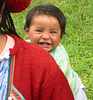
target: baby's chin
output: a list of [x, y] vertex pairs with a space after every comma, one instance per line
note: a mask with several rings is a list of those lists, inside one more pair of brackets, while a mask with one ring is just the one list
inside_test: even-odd
[[49, 48], [42, 48], [48, 52], [49, 52], [51, 51], [47, 49]]
[[51, 52], [53, 49], [46, 48], [42, 48], [48, 52]]
[[44, 48], [40, 47], [43, 49], [48, 52], [52, 51], [52, 50], [48, 48]]

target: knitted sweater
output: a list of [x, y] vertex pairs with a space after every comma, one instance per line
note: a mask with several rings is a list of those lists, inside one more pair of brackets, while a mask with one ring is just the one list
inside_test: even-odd
[[55, 62], [55, 61], [48, 53], [48, 52], [37, 46], [33, 44], [30, 44], [19, 38], [13, 35], [11, 35], [15, 40], [15, 45], [13, 49], [10, 49], [10, 55], [11, 53], [9, 64], [8, 86], [7, 93], [7, 98], [11, 99], [11, 97], [20, 100], [74, 100], [72, 91], [71, 90], [68, 83], [66, 78], [65, 76]]

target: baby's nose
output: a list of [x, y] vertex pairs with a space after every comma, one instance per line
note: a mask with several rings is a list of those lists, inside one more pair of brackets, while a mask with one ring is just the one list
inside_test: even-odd
[[42, 37], [44, 39], [49, 39], [51, 37], [47, 34], [43, 34]]

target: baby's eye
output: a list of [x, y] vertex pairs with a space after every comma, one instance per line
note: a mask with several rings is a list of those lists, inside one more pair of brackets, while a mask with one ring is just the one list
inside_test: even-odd
[[53, 34], [57, 33], [54, 31], [49, 32], [52, 34]]
[[42, 32], [42, 30], [35, 30], [38, 32]]

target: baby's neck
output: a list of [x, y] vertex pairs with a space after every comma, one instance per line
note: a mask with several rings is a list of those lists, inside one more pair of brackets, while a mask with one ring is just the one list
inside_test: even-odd
[[6, 44], [7, 38], [5, 34], [0, 34], [0, 54], [1, 54]]

